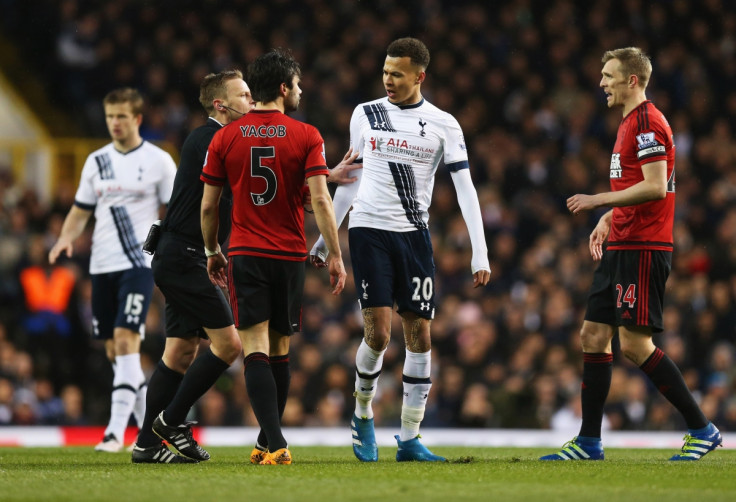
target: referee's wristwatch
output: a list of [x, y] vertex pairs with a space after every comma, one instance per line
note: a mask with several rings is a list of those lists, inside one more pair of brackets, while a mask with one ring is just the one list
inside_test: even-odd
[[217, 250], [212, 251], [208, 249], [205, 246], [205, 253], [206, 257], [210, 257], [215, 256], [219, 254], [221, 250], [219, 244], [216, 249]]

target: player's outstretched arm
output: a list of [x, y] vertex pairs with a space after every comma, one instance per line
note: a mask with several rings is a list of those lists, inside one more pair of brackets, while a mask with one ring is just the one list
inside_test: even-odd
[[474, 280], [474, 287], [485, 286], [489, 282], [491, 272], [480, 207], [476, 191], [470, 175], [469, 169], [461, 169], [451, 174], [451, 175], [463, 217], [469, 232], [472, 250], [471, 269]]
[[327, 250], [332, 256], [327, 266], [331, 277], [331, 284], [333, 288], [332, 294], [338, 294], [343, 290], [346, 278], [346, 274], [339, 245], [337, 226], [332, 200], [328, 191], [326, 181], [326, 176], [310, 176], [307, 181], [309, 186], [312, 197], [312, 203], [318, 227], [324, 240]]
[[71, 209], [66, 217], [61, 230], [59, 238], [50, 251], [48, 258], [50, 264], [54, 264], [63, 251], [67, 257], [73, 256], [73, 242], [83, 231], [92, 214], [92, 210], [87, 210], [74, 205]]
[[567, 199], [566, 203], [569, 211], [573, 214], [577, 214], [582, 211], [592, 210], [602, 205], [598, 199], [601, 198], [597, 195], [579, 194], [575, 194]]
[[358, 180], [356, 176], [351, 176], [352, 171], [362, 168], [362, 163], [357, 163], [353, 162], [359, 157], [359, 152], [353, 152], [353, 148], [351, 146], [340, 163], [332, 169], [331, 169], [327, 178], [327, 182], [335, 183], [339, 185], [350, 184]]
[[[356, 179], [354, 183], [338, 186], [335, 192], [334, 200], [331, 205], [334, 205], [332, 210], [338, 229], [344, 219], [353, 203], [357, 195], [362, 177], [362, 170], [355, 171]], [[321, 235], [310, 251], [310, 259], [313, 265], [319, 268], [326, 267], [328, 263], [327, 259], [329, 252], [324, 236]]]
[[601, 207], [619, 207], [636, 205], [651, 201], [665, 198], [667, 194], [667, 166], [666, 161], [656, 161], [642, 165], [643, 180], [623, 190], [599, 193], [594, 195], [576, 194], [567, 199], [567, 206], [570, 213], [577, 214], [582, 211], [591, 210]]

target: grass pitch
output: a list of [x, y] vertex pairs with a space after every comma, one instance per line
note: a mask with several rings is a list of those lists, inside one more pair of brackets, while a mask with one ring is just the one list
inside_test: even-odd
[[291, 466], [255, 466], [248, 463], [250, 448], [216, 447], [209, 448], [213, 460], [195, 465], [132, 465], [129, 453], [110, 454], [95, 452], [90, 448], [0, 448], [0, 497], [1, 501], [124, 501], [128, 502], [229, 501], [267, 500], [311, 502], [352, 501], [517, 501], [643, 501], [736, 501], [736, 450], [719, 449], [697, 462], [667, 462], [674, 450], [606, 449], [606, 460], [601, 462], [539, 462], [537, 458], [555, 449], [437, 447], [432, 450], [449, 458], [449, 463], [396, 463], [395, 448], [380, 448], [380, 462], [364, 465], [354, 458], [349, 447], [295, 447], [291, 449], [295, 461]]

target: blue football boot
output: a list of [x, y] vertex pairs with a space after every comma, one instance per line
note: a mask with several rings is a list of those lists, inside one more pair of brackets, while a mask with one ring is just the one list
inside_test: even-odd
[[374, 429], [374, 419], [358, 418], [355, 414], [351, 421], [351, 426], [353, 445], [353, 450], [356, 457], [363, 462], [378, 462], [378, 450], [375, 438]]
[[722, 446], [722, 437], [718, 429], [711, 423], [710, 423], [705, 432], [701, 434], [693, 433], [686, 434], [684, 438], [685, 442], [679, 453], [670, 458], [671, 461], [697, 461], [708, 453], [716, 449], [717, 447]]
[[541, 457], [539, 460], [548, 461], [573, 460], [604, 460], [604, 452], [601, 440], [597, 438], [574, 437], [572, 440], [565, 443], [559, 452]]
[[396, 458], [397, 462], [412, 461], [446, 462], [444, 457], [434, 454], [419, 442], [420, 435], [408, 441], [401, 441], [400, 436], [396, 435], [395, 438], [398, 444], [398, 448]]

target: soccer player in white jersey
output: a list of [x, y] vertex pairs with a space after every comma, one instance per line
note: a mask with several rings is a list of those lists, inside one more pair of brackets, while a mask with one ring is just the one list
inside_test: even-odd
[[[355, 413], [351, 423], [354, 453], [360, 461], [378, 461], [371, 404], [382, 367], [383, 356], [390, 339], [392, 309], [395, 302], [401, 315], [407, 356], [403, 368], [403, 401], [396, 461], [445, 461], [419, 442], [419, 430], [430, 388], [431, 348], [430, 325], [434, 315], [434, 267], [432, 246], [427, 224], [435, 173], [441, 160], [451, 174], [472, 246], [471, 270], [475, 287], [486, 286], [491, 276], [478, 198], [471, 178], [463, 133], [455, 118], [426, 101], [420, 92], [430, 58], [429, 51], [421, 41], [413, 38], [401, 38], [389, 44], [383, 70], [383, 82], [388, 96], [357, 106], [350, 120], [350, 146], [361, 154], [363, 171], [357, 171], [358, 181], [337, 188], [334, 198], [335, 213], [339, 225], [352, 205], [349, 226], [349, 242], [355, 282], [364, 322], [364, 338], [356, 354]], [[312, 261], [317, 267], [326, 265], [327, 253], [321, 237], [311, 251]]]
[[107, 126], [112, 142], [89, 155], [83, 168], [74, 204], [66, 217], [58, 240], [49, 253], [49, 260], [53, 265], [63, 251], [70, 258], [73, 252], [73, 242], [83, 231], [93, 212], [96, 220], [93, 236], [90, 265], [92, 284], [92, 305], [94, 337], [104, 340], [107, 357], [113, 363], [114, 373], [110, 420], [101, 442], [94, 448], [98, 451], [115, 452], [123, 448], [124, 434], [132, 412], [139, 426], [142, 422], [145, 412], [146, 391], [145, 378], [140, 362], [140, 345], [153, 288], [153, 279], [150, 267], [151, 257], [142, 253], [141, 246], [153, 222], [158, 219], [161, 205], [169, 202], [176, 170], [175, 163], [168, 153], [141, 138], [139, 131], [142, 119], [143, 99], [136, 89], [122, 88], [109, 93], [103, 101]]

